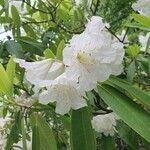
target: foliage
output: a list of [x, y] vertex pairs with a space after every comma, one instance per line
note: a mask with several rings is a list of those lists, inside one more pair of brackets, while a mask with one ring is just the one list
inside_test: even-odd
[[[4, 32], [11, 31], [12, 37], [8, 36], [5, 40], [0, 41], [0, 112], [2, 118], [8, 116], [12, 119], [6, 126], [5, 134], [8, 138], [4, 149], [16, 148], [19, 141], [23, 142], [22, 146], [24, 150], [28, 150], [28, 142], [32, 143], [32, 150], [61, 150], [65, 149], [80, 150], [93, 150], [100, 149], [104, 150], [111, 149], [148, 149], [150, 140], [150, 119], [149, 115], [150, 105], [150, 40], [148, 40], [145, 52], [141, 51], [141, 45], [138, 38], [141, 33], [144, 35], [150, 31], [150, 18], [135, 12], [131, 7], [136, 0], [93, 0], [90, 6], [88, 0], [84, 0], [78, 6], [75, 0], [37, 0], [33, 3], [29, 0], [23, 0], [19, 8], [6, 1], [0, 0], [0, 25], [4, 28]], [[24, 79], [25, 70], [21, 68], [13, 61], [15, 57], [24, 59], [28, 61], [36, 61], [44, 58], [42, 57], [62, 60], [62, 51], [69, 40], [73, 35], [81, 33], [85, 28], [88, 18], [94, 15], [102, 16], [111, 26], [106, 28], [117, 40], [124, 44], [125, 54], [123, 63], [124, 67], [122, 74], [117, 77], [111, 76], [106, 82], [97, 84], [97, 89], [87, 92], [85, 98], [89, 106], [76, 110], [71, 110], [70, 113], [63, 116], [55, 113], [55, 103], [50, 103], [46, 105], [40, 104], [36, 98], [29, 102], [25, 102], [29, 97], [33, 96], [34, 90], [33, 86]], [[117, 124], [116, 129], [117, 131], [114, 136], [106, 136], [96, 132], [92, 129], [91, 120], [93, 116], [101, 114], [106, 114], [114, 111], [120, 118]], [[121, 39], [119, 36], [123, 29], [125, 32]]]

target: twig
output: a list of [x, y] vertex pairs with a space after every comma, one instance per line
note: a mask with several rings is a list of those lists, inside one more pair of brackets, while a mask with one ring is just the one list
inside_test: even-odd
[[50, 18], [50, 20], [46, 20], [37, 22], [36, 21], [30, 22], [23, 22], [23, 25], [28, 24], [38, 24], [47, 23], [53, 20], [51, 20]]
[[129, 30], [129, 27], [128, 27], [122, 40], [122, 43], [124, 43], [124, 42]]
[[49, 12], [44, 11], [40, 9], [38, 9], [33, 6], [25, 0], [22, 1], [25, 3], [33, 9], [37, 11], [39, 11], [43, 13], [48, 14]]
[[94, 90], [92, 90], [92, 93], [95, 95], [96, 99], [94, 99], [95, 105], [99, 108], [107, 113], [109, 113], [113, 112], [113, 111], [105, 108], [101, 106], [100, 101], [101, 98], [98, 93]]
[[[79, 28], [72, 30], [70, 30], [65, 27], [61, 25], [58, 25], [58, 27], [59, 27], [66, 32], [70, 33], [71, 34], [79, 34], [83, 32], [83, 30], [79, 31], [75, 31], [79, 29]], [[81, 27], [80, 26], [80, 28], [81, 28]]]
[[55, 9], [55, 6], [48, 0], [46, 0], [49, 5], [54, 9]]
[[121, 39], [112, 31], [107, 27], [105, 26], [106, 29], [116, 38], [117, 38], [117, 39], [119, 42], [123, 43]]
[[94, 115], [92, 116], [103, 115], [111, 113], [112, 112], [93, 112], [92, 114]]

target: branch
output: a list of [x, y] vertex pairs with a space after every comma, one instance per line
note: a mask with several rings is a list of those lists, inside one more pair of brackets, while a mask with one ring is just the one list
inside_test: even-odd
[[33, 6], [25, 0], [22, 1], [33, 9], [37, 11], [39, 11], [43, 13], [48, 14], [49, 12], [44, 11], [40, 9], [38, 9]]
[[23, 22], [23, 25], [30, 24], [38, 24], [47, 23], [53, 20], [51, 18], [50, 20], [46, 20], [37, 22], [38, 21], [27, 22]]
[[122, 40], [123, 44], [124, 42], [129, 30], [129, 27], [128, 27]]
[[113, 111], [105, 108], [101, 106], [100, 102], [101, 98], [98, 93], [94, 90], [92, 90], [92, 93], [95, 95], [96, 99], [94, 99], [94, 102], [96, 106], [107, 113], [109, 113], [113, 112]]
[[117, 39], [119, 42], [123, 43], [121, 39], [112, 31], [107, 27], [105, 26], [106, 29], [116, 38], [117, 38]]
[[92, 114], [94, 115], [92, 116], [103, 115], [111, 113], [112, 112], [93, 112]]
[[[77, 28], [73, 30], [70, 30], [65, 27], [61, 25], [58, 25], [58, 27], [59, 27], [66, 32], [70, 33], [70, 34], [79, 34], [83, 32], [83, 30], [80, 31], [77, 31], [79, 28]], [[81, 27], [80, 28], [81, 28]]]
[[58, 8], [63, 1], [64, 0], [61, 0], [57, 5], [55, 8], [55, 10]]
[[49, 5], [54, 9], [55, 9], [55, 6], [48, 0], [46, 0]]

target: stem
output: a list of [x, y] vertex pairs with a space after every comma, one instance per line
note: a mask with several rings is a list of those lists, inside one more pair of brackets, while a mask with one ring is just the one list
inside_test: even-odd
[[38, 9], [33, 6], [25, 0], [22, 1], [33, 9], [37, 11], [39, 11], [43, 13], [48, 14], [49, 12], [44, 11], [40, 9]]

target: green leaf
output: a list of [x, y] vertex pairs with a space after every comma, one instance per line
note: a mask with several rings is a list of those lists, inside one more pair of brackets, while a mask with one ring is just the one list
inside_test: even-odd
[[45, 58], [50, 58], [55, 59], [55, 56], [53, 52], [48, 48], [44, 51], [44, 54]]
[[150, 36], [149, 36], [146, 47], [145, 54], [147, 51], [150, 55]]
[[141, 66], [142, 70], [146, 72], [148, 74], [150, 74], [150, 58], [139, 57], [139, 61], [141, 62]]
[[115, 145], [115, 141], [114, 137], [110, 136], [108, 136], [102, 135], [101, 142], [101, 150], [116, 150]]
[[69, 131], [70, 131], [71, 125], [71, 121], [70, 117], [65, 116], [61, 116], [60, 118], [62, 122], [64, 127]]
[[0, 19], [0, 23], [12, 23], [12, 19], [9, 17], [1, 16]]
[[140, 47], [136, 44], [130, 46], [126, 49], [126, 53], [130, 56], [135, 57], [138, 55], [140, 51]]
[[5, 148], [5, 150], [10, 150], [12, 147], [14, 143], [18, 143], [22, 129], [21, 122], [22, 117], [22, 113], [19, 111], [20, 112], [16, 112], [15, 115], [15, 122], [12, 124], [9, 135], [8, 136]]
[[146, 27], [150, 27], [150, 18], [142, 15], [140, 14], [133, 14], [133, 19], [134, 17], [135, 21], [139, 22], [140, 24], [146, 26]]
[[138, 150], [139, 148], [138, 142], [137, 135], [134, 131], [123, 122], [122, 121], [118, 121], [117, 124], [117, 131], [119, 132], [117, 132], [121, 138], [122, 139], [127, 143], [125, 144], [127, 144], [134, 150]]
[[23, 58], [23, 51], [21, 45], [13, 40], [9, 40], [5, 42], [5, 46], [8, 52], [12, 55], [14, 55], [18, 58]]
[[136, 28], [137, 28], [141, 30], [150, 31], [150, 27], [147, 27], [142, 25], [138, 23], [130, 23], [126, 24], [127, 27]]
[[38, 114], [32, 114], [30, 117], [30, 123], [32, 127], [32, 131], [36, 125], [37, 127], [39, 132], [40, 142], [40, 148], [43, 150], [57, 150], [57, 147], [54, 135], [53, 136], [53, 132], [52, 130], [49, 126], [45, 119]]
[[4, 6], [5, 2], [4, 0], [1, 0], [0, 3], [1, 6]]
[[8, 96], [12, 96], [12, 85], [6, 72], [2, 65], [0, 63], [0, 91], [1, 91]]
[[33, 128], [32, 133], [32, 149], [35, 150], [40, 150], [40, 143], [39, 130], [37, 125], [36, 124]]
[[138, 88], [133, 86], [128, 82], [127, 81], [114, 77], [112, 77], [108, 80], [115, 85], [116, 85], [121, 88], [124, 89], [139, 101], [146, 106], [150, 107], [150, 96], [145, 92]]
[[57, 59], [62, 60], [62, 52], [65, 45], [65, 41], [64, 40], [60, 41], [60, 42], [57, 48], [57, 52], [56, 55]]
[[15, 75], [15, 70], [16, 64], [13, 59], [15, 58], [11, 57], [9, 60], [8, 64], [7, 65], [6, 71], [10, 81], [13, 86], [13, 83]]
[[21, 124], [22, 136], [23, 150], [27, 150], [26, 136], [26, 131], [24, 122], [24, 118], [21, 119]]
[[20, 26], [21, 22], [20, 21], [20, 17], [18, 11], [14, 5], [12, 5], [11, 8], [11, 13], [13, 21], [15, 25]]
[[134, 59], [127, 68], [127, 80], [131, 82], [133, 82], [133, 78], [135, 77], [136, 68]]
[[8, 136], [5, 148], [5, 150], [10, 150], [11, 146], [12, 148], [13, 143], [18, 142], [19, 138], [19, 134], [16, 124], [14, 123], [11, 128], [10, 130], [10, 134]]
[[71, 127], [71, 146], [72, 150], [96, 150], [96, 144], [95, 139], [94, 132], [92, 128], [91, 122], [91, 118], [89, 112], [88, 107], [86, 107], [76, 110], [72, 110]]
[[2, 40], [0, 43], [0, 58], [1, 58], [4, 51], [4, 48]]
[[103, 86], [98, 86], [98, 90], [101, 97], [105, 102], [108, 106], [110, 106], [115, 113], [129, 126], [144, 138], [148, 141], [150, 142], [150, 120], [149, 113], [148, 113], [137, 104], [128, 97], [124, 95], [120, 92], [112, 87], [111, 87], [107, 85], [101, 85]]
[[36, 34], [33, 29], [32, 27], [27, 24], [26, 24], [24, 25], [23, 26], [23, 27], [25, 31], [28, 36], [33, 38], [34, 39], [38, 38], [37, 37]]
[[35, 54], [42, 55], [44, 50], [46, 49], [46, 45], [45, 47], [42, 43], [27, 37], [21, 37], [17, 39], [19, 43], [20, 43], [23, 48], [23, 50], [24, 50], [31, 53]]

